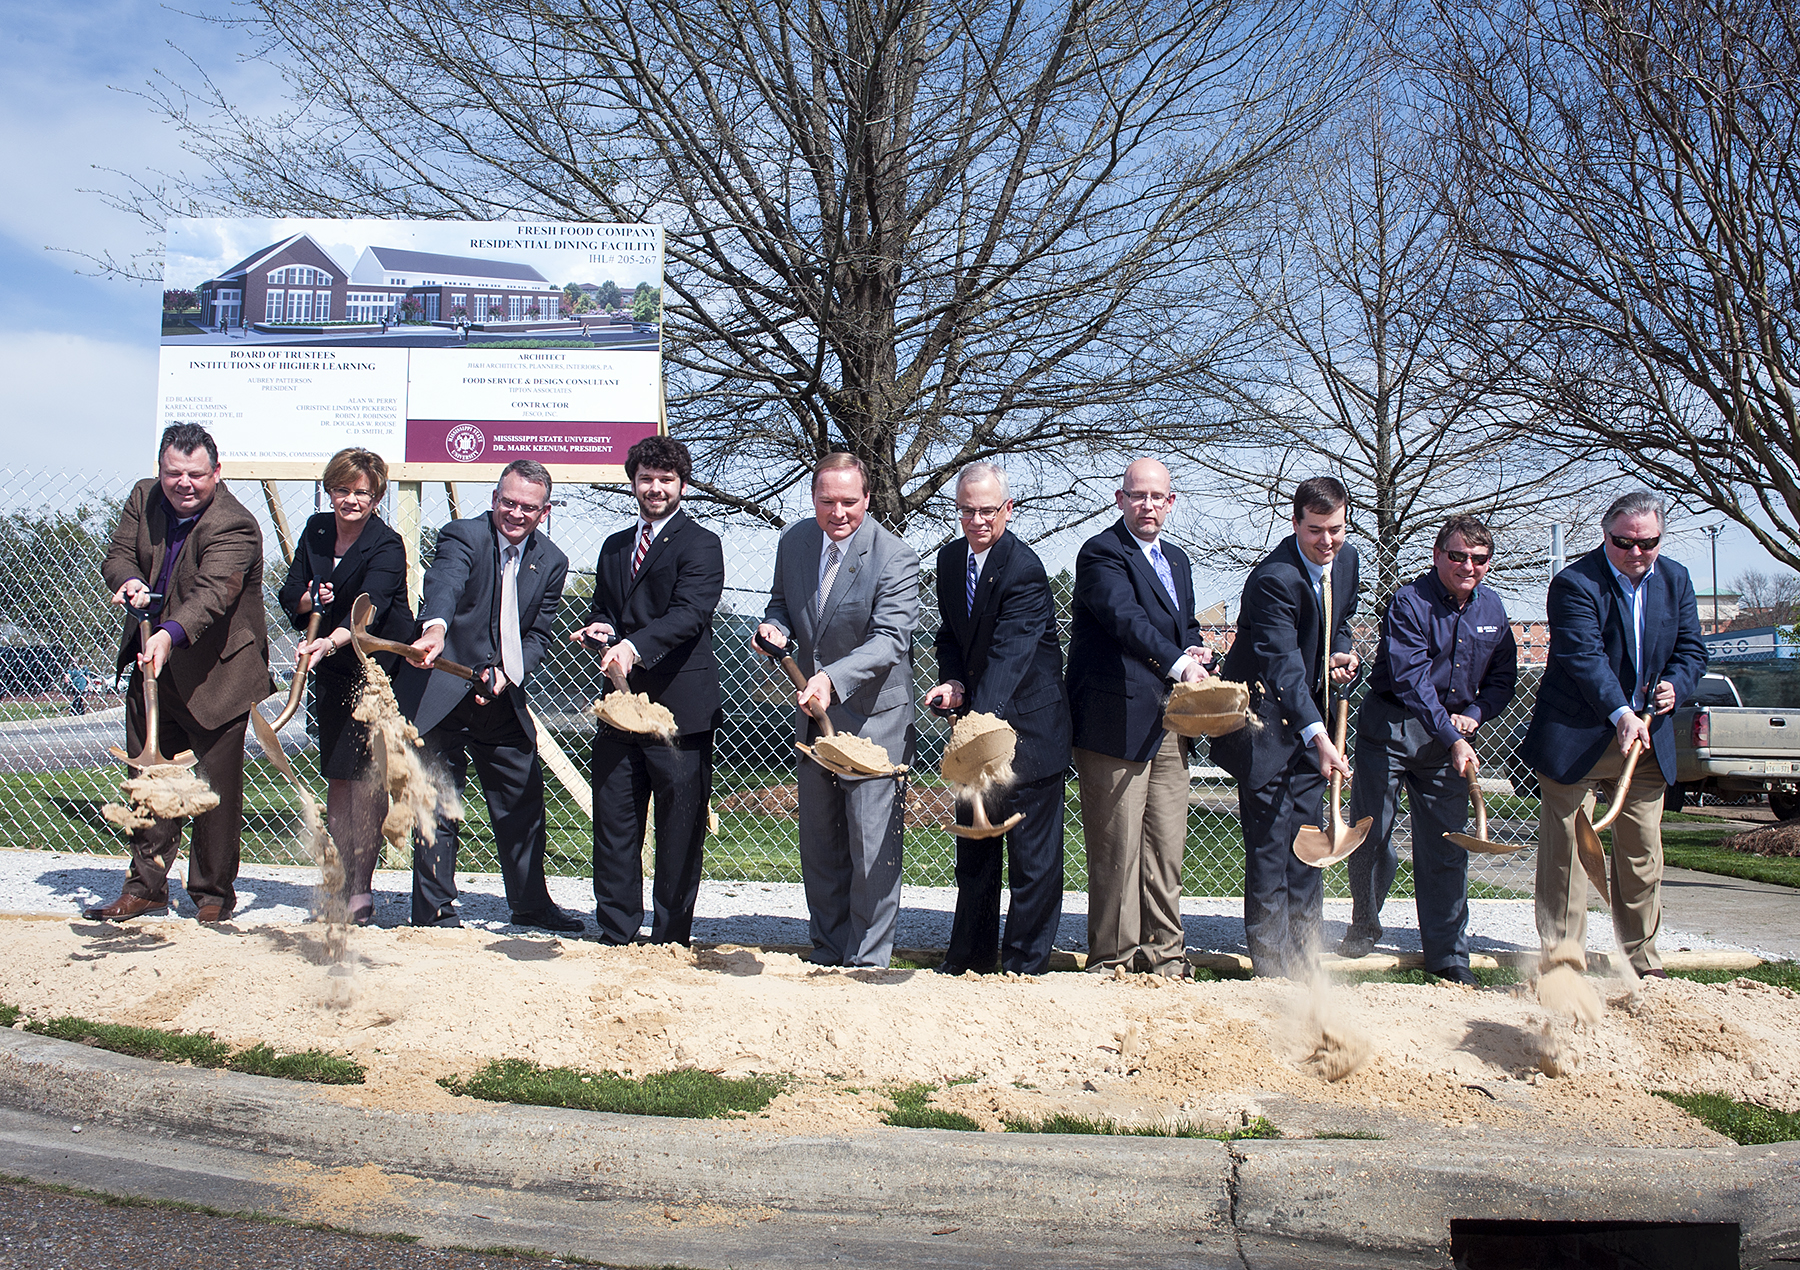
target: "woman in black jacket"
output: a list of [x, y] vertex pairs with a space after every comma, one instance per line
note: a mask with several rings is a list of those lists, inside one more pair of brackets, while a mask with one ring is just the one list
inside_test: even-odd
[[[351, 642], [350, 610], [358, 594], [369, 593], [373, 606], [369, 633], [409, 641], [415, 624], [408, 601], [405, 550], [400, 536], [374, 513], [387, 483], [387, 467], [380, 455], [354, 446], [334, 454], [321, 477], [333, 511], [315, 514], [308, 521], [278, 599], [297, 629], [304, 629], [315, 609], [322, 613], [320, 636], [297, 651], [313, 655], [309, 705], [318, 730], [321, 770], [328, 782], [327, 824], [345, 867], [345, 896], [352, 922], [367, 926], [373, 917], [372, 877], [388, 802], [385, 789], [372, 772], [368, 726], [351, 717], [363, 674]], [[390, 674], [397, 657], [381, 653], [377, 658]]]

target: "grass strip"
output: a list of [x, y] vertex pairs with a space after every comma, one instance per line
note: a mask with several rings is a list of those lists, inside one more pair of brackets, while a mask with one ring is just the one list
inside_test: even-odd
[[1713, 1093], [1681, 1094], [1669, 1091], [1655, 1091], [1657, 1095], [1673, 1103], [1711, 1128], [1741, 1145], [1758, 1145], [1800, 1140], [1800, 1114], [1785, 1112], [1757, 1104], [1738, 1101], [1726, 1095]]
[[[1444, 980], [1419, 968], [1360, 971], [1347, 970], [1341, 965], [1332, 968], [1332, 979], [1349, 984], [1390, 983], [1429, 986], [1441, 984]], [[1521, 974], [1516, 968], [1502, 965], [1494, 968], [1473, 968], [1472, 972], [1482, 987], [1505, 986], [1521, 981]]]
[[[153, 1028], [93, 1022], [70, 1015], [27, 1024], [25, 1031], [130, 1056], [206, 1068], [223, 1068], [248, 1074], [332, 1085], [363, 1084], [365, 1071], [356, 1061], [313, 1049], [281, 1055], [263, 1042], [235, 1053], [230, 1045], [208, 1034], [179, 1032]], [[0, 1007], [0, 1026], [8, 1026], [20, 1016], [17, 1007]]]
[[1771, 962], [1744, 969], [1667, 969], [1668, 976], [1705, 984], [1729, 983], [1740, 978], [1800, 991], [1800, 963], [1790, 962]]
[[1800, 858], [1758, 855], [1739, 851], [1722, 844], [1723, 840], [1761, 825], [1734, 822], [1697, 825], [1679, 823], [1690, 818], [1684, 816], [1667, 819], [1661, 827], [1665, 865], [1779, 885], [1800, 888]]
[[936, 1087], [923, 1082], [914, 1083], [889, 1089], [887, 1093], [895, 1108], [884, 1117], [884, 1123], [897, 1127], [981, 1132], [981, 1126], [971, 1118], [961, 1113], [929, 1106], [928, 1099]]
[[627, 1077], [611, 1071], [588, 1072], [566, 1067], [543, 1067], [523, 1059], [497, 1059], [467, 1078], [445, 1077], [437, 1083], [453, 1094], [493, 1101], [601, 1112], [686, 1118], [717, 1118], [736, 1112], [760, 1112], [787, 1084], [785, 1077], [755, 1076], [733, 1080], [691, 1067], [637, 1078]]
[[1127, 1125], [1107, 1117], [1095, 1117], [1066, 1113], [1057, 1113], [1040, 1120], [1009, 1118], [1004, 1121], [1007, 1132], [1120, 1136], [1135, 1136], [1233, 1141], [1244, 1139], [1276, 1139], [1282, 1136], [1280, 1130], [1264, 1117], [1258, 1116], [1241, 1128], [1230, 1130], [1212, 1130], [1188, 1123], [1145, 1125]]

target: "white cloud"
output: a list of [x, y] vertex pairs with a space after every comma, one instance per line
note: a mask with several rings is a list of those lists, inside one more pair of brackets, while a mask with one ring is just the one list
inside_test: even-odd
[[91, 474], [111, 478], [147, 475], [152, 470], [155, 445], [157, 348], [149, 339], [139, 343], [112, 342], [69, 333], [24, 332], [0, 342], [0, 417], [7, 419], [9, 437], [5, 464], [15, 471]]

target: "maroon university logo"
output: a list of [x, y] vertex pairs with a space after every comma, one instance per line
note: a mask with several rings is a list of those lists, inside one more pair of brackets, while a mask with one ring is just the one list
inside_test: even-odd
[[485, 436], [479, 428], [470, 423], [463, 423], [452, 429], [446, 436], [446, 449], [451, 459], [458, 462], [470, 462], [479, 458], [485, 450]]

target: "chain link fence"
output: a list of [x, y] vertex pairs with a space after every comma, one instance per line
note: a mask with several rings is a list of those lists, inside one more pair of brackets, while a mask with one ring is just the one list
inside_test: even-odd
[[[123, 699], [112, 673], [121, 623], [98, 572], [130, 480], [0, 470], [0, 758], [0, 810], [10, 847], [122, 855], [125, 839], [100, 816], [100, 805], [118, 798], [122, 771], [107, 749], [123, 742]], [[727, 587], [714, 624], [726, 714], [715, 744], [714, 831], [707, 842], [705, 875], [716, 879], [799, 882], [791, 693], [784, 678], [750, 644], [771, 577], [776, 533], [735, 523], [713, 525], [725, 543]], [[585, 621], [600, 542], [628, 522], [622, 501], [609, 513], [561, 486], [548, 531], [572, 561], [555, 650], [530, 681], [534, 705], [556, 743], [585, 776], [595, 722], [587, 710], [602, 688], [598, 656], [568, 643], [565, 635]], [[1519, 627], [1523, 681], [1512, 708], [1478, 734], [1490, 813], [1489, 838], [1527, 846], [1514, 854], [1473, 857], [1472, 894], [1496, 896], [1530, 894], [1537, 809], [1534, 787], [1518, 753], [1548, 638], [1541, 626]], [[1184, 893], [1201, 896], [1241, 896], [1243, 850], [1233, 781], [1211, 765], [1202, 742], [1193, 759]], [[923, 710], [907, 819], [905, 880], [912, 885], [953, 886], [954, 839], [944, 830], [952, 809], [934, 774], [949, 725]], [[277, 682], [291, 674], [296, 635], [273, 598], [286, 568], [266, 487], [292, 536], [323, 503], [312, 484], [236, 482], [232, 490], [262, 521], [266, 548], [264, 592]], [[291, 791], [251, 744], [247, 765], [244, 855], [251, 861], [302, 864], [308, 860]], [[551, 873], [587, 877], [591, 845], [589, 821], [566, 791], [548, 774]], [[461, 486], [460, 508], [446, 486], [427, 485], [423, 508], [427, 560], [434, 526], [486, 507], [487, 487]], [[495, 871], [492, 838], [473, 772], [460, 867], [468, 871]], [[1087, 879], [1075, 780], [1068, 783], [1066, 888], [1083, 892]], [[929, 576], [915, 648], [919, 694], [937, 682], [932, 640], [937, 624]], [[303, 711], [282, 736], [297, 770], [324, 796]], [[1404, 818], [1396, 832], [1404, 860], [1395, 893], [1410, 894], [1408, 827]], [[1367, 659], [1376, 634], [1372, 621], [1358, 628], [1357, 647]], [[1344, 869], [1327, 874], [1328, 895], [1347, 894]], [[1208, 638], [1223, 646], [1231, 630], [1215, 627]], [[1058, 587], [1065, 622], [1069, 578]], [[392, 524], [394, 491], [382, 511]], [[45, 504], [46, 491], [70, 491]]]

